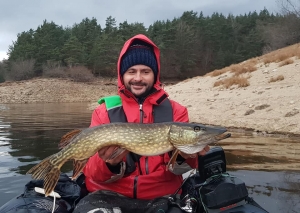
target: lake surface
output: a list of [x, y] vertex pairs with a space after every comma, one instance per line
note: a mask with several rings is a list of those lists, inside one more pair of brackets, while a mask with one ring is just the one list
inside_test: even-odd
[[[22, 193], [24, 189], [24, 185], [30, 180], [30, 176], [25, 174], [31, 167], [46, 157], [58, 151], [57, 145], [60, 137], [69, 131], [78, 128], [85, 128], [89, 126], [91, 114], [87, 103], [48, 103], [46, 104], [0, 104], [0, 206], [12, 198]], [[300, 148], [299, 137], [288, 137], [280, 135], [272, 136], [266, 136], [240, 130], [231, 130], [233, 136], [217, 144], [225, 150], [228, 169], [229, 173], [238, 177], [246, 183], [250, 195], [263, 207], [267, 210], [273, 213], [290, 212], [300, 212]], [[71, 162], [63, 167], [61, 171], [69, 173], [72, 169]]]

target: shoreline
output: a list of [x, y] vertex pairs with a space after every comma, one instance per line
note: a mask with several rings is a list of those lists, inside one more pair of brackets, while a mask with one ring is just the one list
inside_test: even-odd
[[[273, 63], [266, 65], [257, 65], [258, 69], [250, 73], [244, 73], [250, 84], [245, 87], [240, 87], [233, 85], [227, 89], [221, 86], [214, 87], [214, 83], [222, 79], [230, 78], [233, 74], [229, 71], [217, 76], [200, 76], [188, 79], [172, 85], [166, 85], [163, 87], [168, 94], [170, 99], [176, 101], [187, 108], [189, 114], [190, 122], [195, 122], [217, 126], [222, 126], [232, 130], [241, 129], [261, 135], [270, 135], [274, 134], [285, 135], [291, 137], [300, 137], [300, 71], [299, 67], [300, 63], [300, 59], [296, 59], [294, 63], [279, 67], [278, 63]], [[1, 104], [10, 103], [60, 103], [87, 102], [89, 110], [93, 110], [98, 105], [97, 101], [103, 96], [117, 95], [117, 80], [98, 78], [88, 83], [76, 82], [66, 79], [36, 78], [30, 80], [15, 82], [8, 82], [0, 83], [0, 111], [1, 109]], [[283, 80], [270, 83], [270, 79], [278, 76], [284, 76]]]

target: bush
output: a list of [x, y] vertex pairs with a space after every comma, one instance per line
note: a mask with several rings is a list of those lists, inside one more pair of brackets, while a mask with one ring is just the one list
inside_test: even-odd
[[73, 67], [67, 68], [66, 72], [68, 77], [75, 81], [80, 82], [89, 82], [94, 80], [94, 77], [91, 71], [87, 68], [83, 66], [77, 66]]
[[5, 79], [6, 67], [4, 62], [0, 62], [0, 83], [5, 82]]
[[48, 61], [46, 65], [43, 65], [43, 77], [50, 78], [66, 78], [67, 76], [67, 74], [65, 70], [66, 68], [61, 66], [59, 62], [54, 62]]
[[34, 59], [26, 60], [19, 59], [19, 60], [11, 62], [10, 65], [10, 70], [11, 71], [7, 72], [7, 78], [6, 80], [16, 81], [25, 80], [32, 78], [35, 76], [34, 65], [35, 65], [35, 61]]

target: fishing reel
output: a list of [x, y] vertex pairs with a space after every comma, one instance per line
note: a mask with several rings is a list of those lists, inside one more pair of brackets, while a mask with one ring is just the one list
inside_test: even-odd
[[224, 150], [220, 147], [213, 147], [203, 156], [199, 156], [198, 161], [198, 170], [196, 174], [186, 179], [182, 187], [182, 192], [178, 206], [186, 212], [197, 213], [216, 213], [225, 211], [225, 210], [234, 208], [245, 204], [245, 200], [248, 196], [248, 192], [244, 182], [237, 178], [226, 173], [226, 160]]

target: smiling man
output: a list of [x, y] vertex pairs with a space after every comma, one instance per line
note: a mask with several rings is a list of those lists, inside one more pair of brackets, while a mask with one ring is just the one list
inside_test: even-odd
[[[91, 127], [112, 122], [156, 123], [163, 122], [189, 122], [187, 108], [172, 100], [169, 100], [168, 95], [161, 87], [160, 78], [160, 53], [158, 47], [148, 38], [144, 35], [136, 35], [127, 41], [124, 45], [118, 61], [118, 96], [102, 98], [98, 107], [93, 111], [91, 122]], [[197, 154], [189, 155], [181, 152], [178, 158], [173, 171], [167, 170], [167, 165], [170, 159], [171, 153], [167, 153], [156, 156], [140, 156], [123, 149], [116, 146], [110, 146], [102, 149], [95, 155], [89, 159], [84, 169], [86, 187], [89, 192], [93, 192], [97, 191], [98, 195], [106, 191], [112, 192], [123, 196], [127, 199], [123, 202], [118, 201], [115, 205], [104, 205], [104, 201], [96, 207], [108, 209], [119, 208], [121, 209], [128, 208], [129, 199], [152, 200], [158, 198], [166, 197], [175, 192], [182, 184], [182, 174], [197, 166]], [[139, 206], [133, 205], [129, 212], [144, 212], [147, 205], [142, 204]], [[166, 210], [168, 212], [181, 212], [181, 209], [175, 208]], [[203, 154], [210, 149], [207, 147], [198, 154]], [[89, 202], [89, 196], [82, 201]], [[157, 205], [161, 210], [164, 206]], [[103, 199], [108, 199], [106, 194]], [[122, 203], [126, 205], [120, 206]]]
[[154, 73], [150, 67], [143, 65], [136, 65], [131, 67], [124, 73], [123, 77], [123, 81], [126, 88], [127, 89], [133, 94], [137, 97], [141, 97], [149, 93], [154, 83]]

